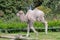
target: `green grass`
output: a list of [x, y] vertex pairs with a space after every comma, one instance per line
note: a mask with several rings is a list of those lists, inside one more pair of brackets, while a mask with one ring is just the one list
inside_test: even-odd
[[[39, 32], [39, 36], [37, 37], [36, 37], [35, 33], [30, 33], [30, 38], [35, 38], [39, 38], [39, 40], [60, 40], [60, 32], [48, 32], [47, 36], [46, 34], [45, 36], [45, 32]], [[6, 39], [0, 38], [0, 40], [9, 40], [11, 39]], [[20, 34], [25, 34], [27, 33], [21, 32]], [[18, 34], [20, 33], [11, 33], [14, 34]], [[0, 33], [0, 35], [4, 35], [4, 34]], [[10, 34], [6, 34], [5, 35], [9, 35]]]

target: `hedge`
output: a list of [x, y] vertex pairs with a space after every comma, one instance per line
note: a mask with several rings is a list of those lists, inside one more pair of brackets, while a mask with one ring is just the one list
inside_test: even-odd
[[[50, 20], [52, 21], [48, 21], [48, 26], [49, 28], [58, 27], [60, 26], [60, 20]], [[44, 24], [40, 22], [35, 22], [34, 25], [36, 28], [44, 28]]]
[[[25, 28], [27, 27], [27, 23], [23, 22], [3, 22], [1, 19], [0, 21], [0, 29], [19, 29], [22, 28], [20, 29]], [[60, 25], [60, 20], [55, 20], [51, 21], [48, 21], [48, 27], [59, 27]], [[43, 28], [44, 27], [43, 23], [39, 22], [35, 22], [34, 25], [35, 28]]]

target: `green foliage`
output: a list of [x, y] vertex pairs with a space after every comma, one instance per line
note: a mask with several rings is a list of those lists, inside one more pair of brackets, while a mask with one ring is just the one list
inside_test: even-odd
[[18, 23], [14, 22], [12, 23], [0, 23], [0, 28], [3, 29], [20, 29], [21, 27], [21, 29], [26, 27], [26, 24], [24, 23]]
[[36, 7], [41, 10], [45, 13], [47, 13], [51, 12], [51, 9], [47, 7], [43, 6], [38, 6], [40, 7]]
[[[29, 0], [28, 3], [24, 0], [0, 0], [0, 9], [3, 13], [0, 12], [1, 14], [0, 13], [0, 17], [2, 13], [3, 14], [4, 13], [6, 15], [2, 15], [5, 17], [2, 18], [6, 17], [6, 19], [10, 20], [7, 18], [14, 18], [12, 17], [13, 16], [15, 15], [13, 15], [11, 14], [16, 14], [19, 10], [24, 10], [22, 11], [26, 12], [28, 6], [31, 2], [29, 4]], [[12, 15], [12, 16], [11, 16], [9, 15]], [[8, 16], [10, 17], [7, 17]]]
[[49, 21], [48, 23], [50, 28], [51, 27], [55, 27], [60, 26], [60, 20], [55, 20], [53, 21]]
[[[60, 25], [60, 20], [54, 20], [52, 21], [48, 21], [48, 27], [59, 27]], [[44, 24], [40, 22], [35, 22], [34, 25], [35, 28], [44, 28]]]
[[60, 0], [44, 0], [42, 4], [42, 5], [46, 6], [51, 9], [52, 9], [52, 13], [55, 14], [56, 14], [55, 11], [56, 13], [58, 9], [59, 11], [60, 9], [58, 8], [60, 4]]
[[[1, 19], [0, 21], [0, 29], [21, 29], [19, 28], [23, 29], [21, 28], [27, 28], [27, 23], [21, 22], [23, 23], [19, 22], [13, 22], [15, 21], [11, 22], [3, 22]], [[55, 20], [51, 21], [48, 21], [48, 27], [59, 27], [60, 25], [60, 20]], [[35, 28], [44, 28], [44, 24], [40, 22], [35, 22], [34, 25]]]

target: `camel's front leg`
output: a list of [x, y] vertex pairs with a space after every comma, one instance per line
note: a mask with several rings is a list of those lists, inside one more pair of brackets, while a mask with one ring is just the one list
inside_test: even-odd
[[30, 28], [28, 23], [27, 30], [27, 36], [26, 34], [27, 38], [29, 36]]
[[30, 23], [30, 27], [34, 32], [34, 34], [35, 32], [38, 37], [38, 33], [33, 26], [33, 22], [31, 20]]
[[31, 28], [34, 32], [34, 34], [35, 32], [38, 37], [38, 33], [32, 25]]

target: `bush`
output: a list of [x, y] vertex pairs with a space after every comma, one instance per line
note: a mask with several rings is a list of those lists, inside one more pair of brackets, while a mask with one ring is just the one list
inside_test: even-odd
[[[23, 23], [19, 22], [2, 22], [2, 20], [0, 20], [0, 29], [19, 29], [26, 28], [27, 27], [27, 23], [21, 22]], [[60, 20], [55, 20], [51, 21], [48, 21], [48, 27], [59, 27], [60, 25]], [[35, 22], [34, 25], [35, 28], [44, 28], [44, 27], [43, 23], [39, 22]]]
[[55, 20], [53, 21], [49, 21], [48, 23], [49, 27], [56, 27], [60, 26], [60, 20]]
[[51, 11], [51, 9], [45, 6], [44, 6], [40, 5], [42, 6], [37, 7], [38, 9], [43, 11], [45, 13], [50, 13]]
[[[48, 27], [59, 27], [60, 25], [60, 20], [52, 20], [54, 21], [50, 20], [52, 21], [48, 21]], [[40, 22], [35, 22], [34, 25], [36, 28], [44, 28], [44, 24]]]
[[0, 29], [21, 29], [26, 27], [28, 25], [26, 23], [14, 22], [7, 23], [3, 22], [5, 23], [0, 23]]
[[[15, 19], [8, 21], [10, 22], [6, 21], [3, 21], [1, 18], [0, 20], [0, 29], [20, 29], [27, 28], [27, 23], [25, 23], [21, 22], [23, 23], [19, 22], [19, 20], [15, 20]], [[55, 27], [55, 28], [60, 26], [60, 20], [51, 20], [49, 21], [48, 22], [48, 27], [52, 27], [51, 28]], [[44, 28], [44, 24], [40, 22], [35, 22], [34, 25], [35, 28]]]

